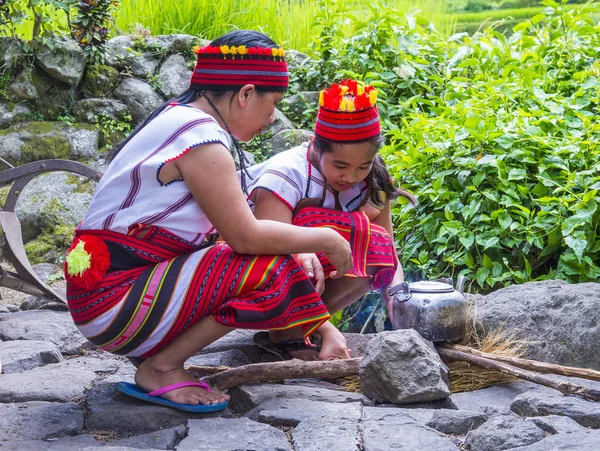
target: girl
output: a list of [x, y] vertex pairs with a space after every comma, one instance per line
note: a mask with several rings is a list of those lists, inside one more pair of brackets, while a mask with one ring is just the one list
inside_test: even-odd
[[[224, 409], [229, 398], [184, 372], [183, 363], [191, 356], [236, 327], [287, 330], [292, 337], [302, 339], [329, 318], [329, 313], [306, 274], [290, 254], [323, 251], [337, 268], [340, 277], [352, 267], [350, 243], [332, 229], [298, 227], [253, 217], [237, 177], [233, 158], [229, 151], [233, 143], [243, 165], [243, 157], [236, 139], [248, 141], [274, 120], [275, 105], [281, 100], [288, 85], [288, 72], [283, 50], [265, 35], [250, 31], [236, 31], [216, 39], [208, 47], [196, 48], [197, 62], [188, 92], [155, 110], [117, 149], [97, 189], [65, 260], [69, 310], [79, 330], [91, 341], [106, 351], [143, 359], [135, 376], [136, 385], [120, 383], [121, 391], [144, 400], [191, 411]], [[228, 244], [215, 244], [217, 233]]]
[[[395, 188], [378, 152], [382, 144], [379, 116], [376, 104], [377, 91], [371, 86], [365, 86], [353, 80], [345, 80], [321, 92], [314, 137], [307, 143], [276, 155], [266, 162], [250, 168], [249, 201], [257, 219], [269, 219], [289, 224], [326, 226], [338, 229], [357, 245], [353, 249], [354, 268], [345, 278], [334, 280], [329, 277], [332, 266], [324, 254], [298, 254], [297, 259], [313, 282], [331, 314], [353, 303], [372, 288], [381, 290], [390, 310], [391, 304], [385, 287], [401, 283], [404, 279], [402, 268], [397, 259], [393, 237], [390, 202], [401, 194], [411, 198], [409, 194]], [[331, 323], [326, 322], [318, 330], [323, 343], [319, 353], [319, 348], [292, 338], [287, 331], [269, 331], [268, 339], [263, 332], [255, 337], [257, 344], [274, 352], [274, 347], [295, 357], [309, 359], [349, 358], [344, 337]]]

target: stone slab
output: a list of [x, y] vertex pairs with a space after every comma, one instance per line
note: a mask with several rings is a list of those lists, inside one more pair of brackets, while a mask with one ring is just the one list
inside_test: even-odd
[[310, 401], [319, 401], [333, 403], [348, 403], [359, 402], [364, 405], [372, 405], [373, 403], [370, 399], [361, 394], [338, 390], [334, 390], [326, 388], [301, 386], [302, 385], [266, 384], [246, 384], [228, 390], [231, 397], [230, 405], [233, 411], [243, 414], [256, 407], [262, 403], [272, 399], [302, 399]]
[[465, 449], [475, 451], [496, 451], [510, 449], [531, 444], [546, 438], [546, 433], [531, 422], [525, 420], [513, 415], [500, 415], [491, 418], [478, 428], [472, 431], [466, 436], [465, 443]]
[[230, 415], [228, 410], [220, 412], [196, 414], [184, 412], [135, 399], [119, 392], [115, 383], [102, 382], [95, 385], [88, 394], [86, 405], [87, 409], [86, 428], [87, 432], [110, 431], [125, 437], [150, 433], [161, 430], [187, 424], [188, 419], [217, 417]]
[[103, 446], [92, 435], [82, 434], [71, 437], [62, 437], [57, 439], [39, 440], [28, 440], [8, 442], [0, 442], [0, 450], [5, 451], [79, 451], [83, 448], [99, 447]]
[[19, 373], [3, 375], [0, 378], [0, 402], [50, 401], [67, 402], [77, 400], [83, 397], [85, 392], [97, 377], [95, 373], [87, 370], [55, 366], [61, 364], [54, 364]]
[[54, 403], [34, 401], [25, 403], [0, 403], [0, 441], [11, 441], [28, 439], [37, 440], [80, 434], [83, 428], [84, 418], [83, 410], [75, 403]]
[[557, 434], [577, 432], [583, 430], [582, 426], [572, 419], [568, 417], [553, 415], [550, 416], [527, 418], [527, 420], [533, 422], [538, 427], [547, 433], [553, 435]]
[[515, 448], [515, 450], [524, 451], [598, 451], [600, 448], [600, 431], [594, 430], [583, 430], [578, 432], [560, 434], [548, 437], [531, 445]]
[[359, 423], [355, 421], [341, 420], [334, 419], [334, 421], [324, 422], [317, 422], [303, 421], [291, 431], [294, 447], [294, 451], [317, 451], [328, 450], [332, 451], [341, 450], [356, 450], [361, 449]]
[[67, 312], [58, 312], [47, 310], [33, 310], [13, 313], [9, 315], [0, 317], [0, 341], [23, 340], [49, 341], [57, 345], [60, 349], [62, 353], [70, 355], [79, 354], [82, 349], [90, 349], [94, 347], [77, 329], [72, 320], [71, 315]]
[[358, 422], [361, 416], [361, 404], [357, 402], [353, 403], [333, 404], [328, 402], [312, 401], [300, 399], [279, 399], [275, 400], [271, 400], [261, 404], [246, 415], [250, 419], [275, 426], [289, 426], [296, 427], [301, 421], [306, 421], [312, 424], [320, 422], [329, 422], [334, 417], [336, 422], [343, 421], [353, 421]]
[[148, 449], [150, 448], [162, 450], [173, 450], [176, 446], [186, 435], [187, 430], [185, 426], [181, 425], [176, 427], [153, 432], [151, 433], [140, 435], [119, 440], [109, 443], [110, 446], [125, 447], [140, 449]]
[[236, 451], [241, 450], [264, 451], [291, 451], [291, 446], [282, 431], [268, 425], [255, 422], [245, 418], [234, 419], [214, 418], [200, 420], [190, 420], [188, 424], [188, 436], [180, 442], [176, 451]]
[[236, 367], [252, 363], [248, 357], [241, 351], [237, 349], [228, 350], [214, 353], [196, 355], [191, 357], [186, 361], [184, 366], [192, 365], [205, 366], [223, 366]]
[[520, 415], [528, 417], [554, 415], [566, 416], [574, 420], [581, 425], [585, 427], [596, 429], [600, 429], [600, 403], [590, 401], [574, 396], [565, 396], [561, 394], [533, 392], [526, 392], [516, 397], [511, 406], [511, 410]]
[[0, 360], [2, 363], [2, 373], [6, 374], [23, 372], [37, 367], [52, 363], [60, 362], [63, 358], [57, 345], [47, 341], [33, 341], [18, 340], [10, 341], [0, 342]]
[[524, 392], [538, 389], [540, 386], [532, 382], [518, 381], [510, 383], [493, 386], [480, 390], [452, 394], [449, 399], [460, 410], [478, 410], [487, 411], [491, 413], [495, 410], [510, 408], [512, 401], [519, 395]]
[[487, 415], [477, 411], [459, 410], [446, 410], [436, 410], [427, 424], [430, 427], [444, 434], [451, 435], [464, 435], [482, 425], [487, 419]]

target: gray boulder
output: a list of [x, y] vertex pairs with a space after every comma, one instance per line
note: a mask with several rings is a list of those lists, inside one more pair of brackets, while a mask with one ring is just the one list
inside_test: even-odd
[[313, 136], [313, 132], [301, 129], [287, 129], [281, 131], [271, 138], [269, 141], [271, 148], [271, 155], [274, 155], [302, 144], [309, 141], [310, 137]]
[[158, 79], [161, 85], [161, 90], [167, 98], [173, 98], [179, 96], [189, 88], [192, 74], [192, 70], [187, 67], [185, 59], [182, 55], [177, 54], [169, 57], [162, 65], [158, 75]]
[[105, 65], [94, 65], [88, 67], [85, 72], [81, 85], [81, 89], [83, 90], [85, 96], [93, 98], [98, 97], [109, 97], [119, 82], [120, 76], [119, 72], [113, 67]]
[[582, 426], [572, 419], [567, 417], [555, 415], [551, 415], [547, 416], [528, 418], [528, 421], [532, 421], [534, 424], [547, 433], [553, 435], [558, 434], [578, 432], [582, 430]]
[[476, 451], [495, 451], [515, 448], [521, 446], [529, 445], [545, 438], [545, 432], [534, 424], [512, 415], [501, 415], [492, 418], [478, 428], [468, 434], [465, 440], [465, 449]]
[[147, 449], [170, 450], [175, 449], [176, 445], [186, 436], [186, 427], [181, 425], [176, 427], [145, 434], [110, 442], [110, 446], [115, 447], [127, 447], [147, 450]]
[[134, 52], [134, 53], [129, 62], [130, 66], [130, 71], [134, 76], [142, 78], [146, 78], [150, 77], [154, 75], [159, 64], [159, 60], [153, 56], [153, 54], [149, 52]]
[[85, 55], [83, 50], [75, 40], [56, 40], [52, 49], [42, 45], [36, 52], [36, 60], [38, 65], [53, 78], [63, 82], [73, 87], [77, 86], [82, 78], [85, 67]]
[[464, 410], [457, 410], [441, 409], [435, 411], [431, 419], [426, 425], [438, 431], [448, 435], [464, 435], [482, 425], [487, 419], [487, 415], [479, 412]]
[[318, 108], [320, 92], [318, 91], [301, 91], [282, 100], [281, 104], [282, 110], [289, 114], [295, 118], [302, 116], [303, 112], [308, 109], [315, 110]]
[[448, 386], [448, 370], [431, 344], [423, 338], [413, 329], [381, 333], [370, 341], [365, 350], [365, 356], [360, 364], [359, 371], [362, 392], [367, 396], [379, 402], [408, 403], [430, 401], [447, 398], [450, 394]]
[[2, 364], [2, 374], [18, 373], [52, 363], [60, 362], [63, 358], [57, 345], [47, 341], [37, 341], [18, 340], [12, 341], [0, 342], [0, 361]]
[[8, 88], [7, 91], [9, 98], [13, 100], [35, 100], [49, 90], [52, 86], [52, 81], [41, 71], [35, 67], [27, 66], [20, 71]]
[[5, 101], [0, 101], [0, 129], [4, 129], [11, 125], [15, 122], [19, 120], [22, 116], [31, 112], [30, 109], [26, 103], [16, 103]]
[[88, 98], [76, 102], [73, 108], [73, 113], [78, 121], [93, 124], [98, 123], [100, 115], [102, 115], [109, 119], [117, 121], [124, 121], [129, 111], [125, 104], [113, 99], [105, 98]]
[[22, 47], [22, 41], [11, 37], [3, 36], [0, 39], [0, 72], [7, 71], [11, 71], [18, 66], [20, 60], [25, 54]]
[[487, 330], [503, 329], [506, 333], [517, 332], [520, 338], [529, 342], [527, 357], [536, 360], [570, 366], [600, 369], [600, 353], [597, 345], [600, 341], [600, 283], [569, 284], [559, 280], [533, 282], [511, 286], [491, 293], [485, 296], [471, 296], [475, 318]]
[[53, 230], [58, 225], [76, 226], [82, 220], [92, 198], [94, 183], [65, 173], [56, 172], [41, 175], [28, 184], [23, 191], [17, 203], [16, 213], [21, 223], [24, 242], [34, 239], [46, 230]]
[[85, 124], [69, 124], [61, 122], [27, 122], [0, 131], [0, 156], [13, 164], [18, 165], [38, 160], [55, 158], [64, 159], [96, 158], [98, 154], [98, 131], [95, 127]]
[[77, 98], [78, 93], [76, 88], [57, 84], [55, 84], [52, 88], [34, 100], [33, 103], [36, 111], [47, 120], [58, 120], [62, 116], [70, 115], [70, 110]]
[[106, 44], [106, 54], [105, 56], [107, 65], [114, 67], [121, 70], [127, 68], [131, 59], [134, 57], [134, 52], [132, 48], [134, 44], [133, 40], [127, 36], [116, 36], [108, 41]]
[[286, 59], [290, 70], [294, 70], [306, 64], [310, 61], [310, 58], [306, 55], [298, 51], [291, 49], [293, 50], [286, 50]]
[[295, 129], [295, 127], [292, 121], [283, 113], [279, 109], [275, 109], [275, 119], [273, 123], [267, 126], [265, 133], [269, 132], [273, 135], [275, 135], [283, 130]]
[[161, 48], [171, 53], [183, 53], [191, 51], [196, 44], [202, 46], [210, 44], [209, 40], [200, 39], [199, 37], [185, 34], [173, 34], [171, 35], [163, 35], [147, 38], [144, 41], [148, 47]]
[[165, 101], [154, 89], [149, 83], [135, 78], [128, 78], [119, 85], [114, 92], [115, 96], [127, 105], [132, 114], [133, 120], [135, 124], [142, 122], [151, 112]]
[[582, 430], [583, 431], [554, 435], [546, 438], [530, 445], [514, 448], [520, 451], [598, 451], [600, 444], [600, 431]]

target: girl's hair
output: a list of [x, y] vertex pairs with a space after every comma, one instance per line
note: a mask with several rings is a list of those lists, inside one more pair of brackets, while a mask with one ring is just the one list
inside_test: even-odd
[[[172, 103], [176, 103], [187, 104], [196, 101], [199, 97], [204, 96], [212, 100], [220, 99], [228, 95], [230, 96], [230, 102], [232, 102], [239, 89], [227, 91], [204, 91], [191, 87], [182, 94], [165, 102], [153, 111], [106, 157], [107, 163], [111, 162], [130, 140]], [[259, 32], [248, 30], [237, 30], [226, 34], [216, 39], [209, 44], [212, 46], [231, 45], [235, 46], [258, 47], [274, 48], [279, 46], [267, 36]], [[238, 154], [240, 169], [245, 172], [245, 166], [246, 158], [233, 135], [234, 146]], [[256, 86], [256, 91], [260, 94], [264, 93]]]
[[[371, 200], [376, 205], [381, 206], [383, 202], [378, 192], [384, 192], [387, 200], [393, 200], [400, 196], [406, 197], [415, 206], [417, 202], [416, 197], [407, 191], [402, 189], [398, 189], [394, 184], [383, 160], [377, 153], [373, 162], [372, 168], [367, 178], [369, 188], [367, 200]], [[313, 145], [318, 154], [332, 152], [335, 146], [341, 146], [345, 143], [332, 143], [321, 139], [315, 135]], [[380, 135], [375, 138], [364, 142], [371, 144], [379, 151], [384, 142], [383, 137]]]

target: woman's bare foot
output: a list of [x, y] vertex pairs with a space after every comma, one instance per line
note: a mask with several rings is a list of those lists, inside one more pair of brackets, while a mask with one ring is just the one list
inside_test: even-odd
[[[157, 362], [152, 356], [141, 363], [135, 375], [135, 381], [137, 386], [148, 392], [173, 384], [184, 382], [198, 382], [198, 380], [184, 370], [182, 366], [178, 366]], [[216, 404], [230, 400], [230, 396], [212, 388], [209, 393], [204, 389], [200, 387], [183, 387], [160, 396], [175, 403], [181, 404], [196, 405], [200, 404], [205, 405]]]

